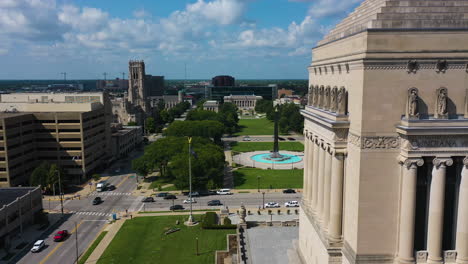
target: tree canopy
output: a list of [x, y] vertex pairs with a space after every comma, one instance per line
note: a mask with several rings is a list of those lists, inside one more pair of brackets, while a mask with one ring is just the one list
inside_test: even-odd
[[164, 133], [166, 136], [185, 137], [200, 137], [211, 138], [215, 142], [219, 143], [223, 134], [224, 130], [223, 124], [217, 121], [209, 120], [205, 120], [203, 121], [175, 121], [166, 129]]
[[203, 110], [202, 108], [198, 108], [191, 111], [187, 114], [187, 120], [195, 121], [199, 121], [208, 120], [218, 121], [223, 124], [224, 128], [224, 133], [231, 134], [235, 133], [238, 128], [238, 121], [239, 121], [237, 112], [237, 108], [234, 104], [230, 103], [224, 103], [220, 105], [218, 113], [211, 111]]

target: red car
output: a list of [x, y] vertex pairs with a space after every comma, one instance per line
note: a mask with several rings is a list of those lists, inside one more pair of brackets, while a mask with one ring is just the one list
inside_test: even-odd
[[62, 231], [58, 231], [56, 235], [54, 237], [54, 241], [57, 242], [64, 240], [68, 235], [68, 231], [66, 230], [60, 230]]

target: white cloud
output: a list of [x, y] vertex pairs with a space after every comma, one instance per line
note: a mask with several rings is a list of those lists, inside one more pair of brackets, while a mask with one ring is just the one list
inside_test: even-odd
[[245, 11], [245, 2], [241, 0], [217, 0], [209, 2], [205, 2], [204, 0], [198, 0], [196, 3], [187, 5], [186, 11], [188, 15], [189, 14], [199, 15], [207, 19], [222, 25], [226, 25], [238, 22], [243, 15]]

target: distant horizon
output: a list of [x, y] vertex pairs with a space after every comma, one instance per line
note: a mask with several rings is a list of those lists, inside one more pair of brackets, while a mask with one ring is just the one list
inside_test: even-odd
[[[104, 79], [69, 79], [65, 80], [61, 79], [0, 79], [0, 81], [63, 81], [67, 82], [72, 81], [97, 81], [101, 80], [104, 81]], [[282, 79], [266, 78], [257, 79], [245, 78], [246, 79], [240, 78], [236, 78], [234, 77], [236, 81], [249, 80], [309, 80], [306, 78], [302, 79], [298, 78], [286, 78]], [[185, 81], [183, 80], [190, 81], [204, 81], [211, 80], [214, 76], [213, 77], [205, 79], [201, 78], [191, 79], [167, 79], [165, 78], [166, 81]], [[118, 78], [116, 78], [111, 79], [106, 79], [107, 81], [110, 80], [116, 80]], [[124, 80], [128, 80], [126, 77]], [[119, 78], [118, 79], [122, 80], [123, 79]]]

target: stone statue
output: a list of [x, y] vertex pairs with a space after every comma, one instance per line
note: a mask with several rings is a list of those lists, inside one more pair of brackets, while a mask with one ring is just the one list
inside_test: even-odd
[[321, 87], [320, 85], [319, 91], [319, 95], [318, 108], [323, 108], [324, 104], [325, 89], [323, 85]]
[[345, 88], [343, 87], [342, 87], [338, 90], [337, 99], [337, 113], [341, 115], [345, 115], [346, 114], [347, 98], [347, 93]]
[[442, 87], [438, 89], [437, 90], [436, 109], [435, 114], [435, 118], [441, 118], [443, 119], [448, 117], [447, 105], [447, 101], [448, 93], [447, 89], [443, 87]]
[[240, 215], [240, 224], [245, 224], [246, 222], [245, 217], [246, 219], [246, 209], [243, 203], [241, 204]]
[[329, 86], [328, 85], [325, 89], [324, 102], [323, 109], [325, 110], [329, 110], [330, 106], [330, 97], [331, 87]]
[[407, 117], [408, 119], [412, 119], [419, 118], [419, 111], [418, 106], [419, 102], [418, 89], [416, 88], [411, 88], [408, 90], [407, 109]]
[[314, 94], [313, 95], [314, 88], [313, 90], [313, 85], [310, 85], [308, 91], [308, 103], [306, 104], [311, 105], [313, 104], [313, 100]]
[[336, 86], [331, 89], [330, 98], [330, 108], [329, 106], [330, 112], [336, 112], [337, 110], [337, 97], [338, 89]]
[[319, 94], [319, 87], [317, 84], [314, 88], [314, 95], [313, 102], [313, 106], [317, 107], [318, 106]]

